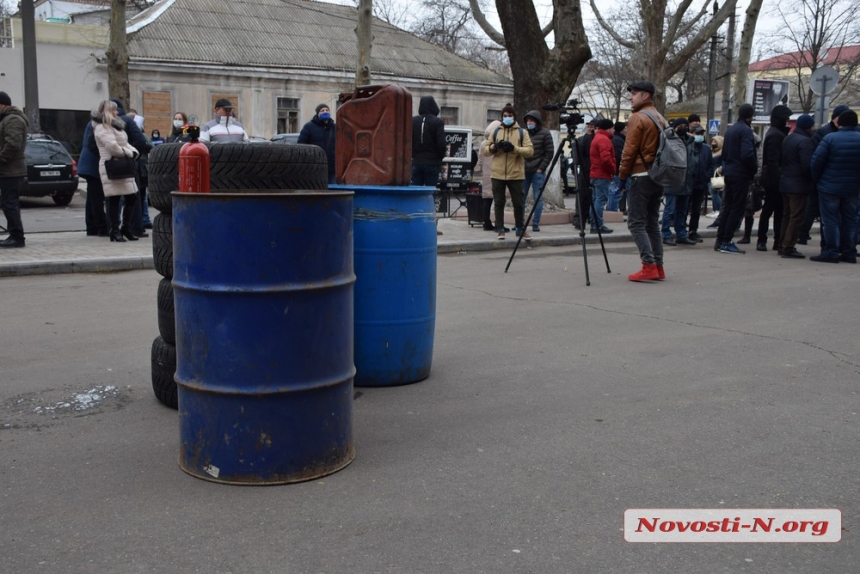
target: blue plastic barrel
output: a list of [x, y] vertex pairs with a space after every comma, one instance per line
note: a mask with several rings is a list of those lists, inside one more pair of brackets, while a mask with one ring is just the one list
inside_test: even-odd
[[418, 382], [428, 377], [431, 370], [435, 329], [436, 299], [437, 247], [433, 187], [391, 186], [354, 186], [345, 184], [329, 187], [354, 191], [354, 222], [355, 245], [354, 260], [356, 277], [355, 292], [355, 385], [360, 386], [392, 386]]
[[353, 376], [353, 290], [355, 279], [353, 269], [352, 192], [285, 192], [173, 193], [174, 287], [176, 327], [177, 383], [180, 426], [180, 468], [193, 476], [221, 483], [262, 485], [298, 482], [324, 476], [347, 466], [354, 457], [352, 430]]

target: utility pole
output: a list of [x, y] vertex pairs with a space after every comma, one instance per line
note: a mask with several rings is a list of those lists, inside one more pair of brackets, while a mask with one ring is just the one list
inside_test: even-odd
[[30, 133], [41, 133], [39, 105], [35, 25], [34, 6], [33, 0], [21, 0], [22, 31], [23, 41], [24, 87], [24, 107], [29, 123]]
[[372, 0], [360, 0], [358, 8], [358, 19], [357, 26], [355, 30], [357, 38], [358, 48], [358, 58], [356, 74], [356, 87], [371, 84], [371, 71], [370, 66], [373, 35], [372, 34]]
[[[716, 79], [716, 61], [718, 38], [716, 32], [711, 38], [710, 54], [708, 72], [708, 88], [707, 111], [707, 117], [708, 121], [715, 119], [715, 101]], [[713, 16], [715, 17], [718, 11], [718, 2], [715, 0], [713, 7]]]
[[720, 134], [724, 136], [729, 124], [733, 121], [732, 112], [731, 82], [733, 67], [734, 53], [735, 25], [735, 12], [733, 11], [729, 17], [729, 22], [726, 43], [725, 73], [723, 79], [723, 95], [721, 107], [721, 115]]

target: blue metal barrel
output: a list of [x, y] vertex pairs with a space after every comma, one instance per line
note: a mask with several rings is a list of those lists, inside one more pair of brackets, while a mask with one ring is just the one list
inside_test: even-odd
[[314, 479], [334, 472], [348, 465], [354, 457], [352, 415], [354, 366], [353, 359], [353, 194], [348, 192], [230, 192], [224, 193], [173, 193], [174, 287], [176, 327], [177, 382], [180, 423], [180, 468], [193, 476], [217, 482], [236, 484], [280, 484]]
[[390, 386], [418, 382], [428, 377], [431, 369], [435, 329], [436, 299], [437, 247], [433, 187], [389, 186], [355, 186], [348, 184], [329, 187], [355, 191], [354, 227], [355, 239], [355, 358], [357, 386]]

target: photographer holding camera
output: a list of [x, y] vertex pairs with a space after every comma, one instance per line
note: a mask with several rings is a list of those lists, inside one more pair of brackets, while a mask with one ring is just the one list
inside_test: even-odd
[[482, 146], [483, 156], [492, 156], [491, 178], [494, 201], [496, 226], [499, 240], [505, 240], [504, 213], [506, 204], [505, 191], [509, 190], [513, 204], [517, 237], [521, 234], [526, 241], [532, 240], [524, 225], [524, 197], [525, 159], [532, 157], [534, 150], [528, 132], [516, 123], [514, 107], [509, 103], [502, 109], [502, 125], [494, 131]]

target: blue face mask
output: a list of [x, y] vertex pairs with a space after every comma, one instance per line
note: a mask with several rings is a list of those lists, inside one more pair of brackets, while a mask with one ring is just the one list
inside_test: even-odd
[[320, 119], [324, 120], [329, 120], [331, 116], [332, 115], [328, 112], [323, 112], [319, 114]]
[[501, 120], [503, 124], [508, 127], [512, 126], [514, 122], [514, 118], [512, 117], [505, 117]]
[[528, 124], [527, 122], [527, 129], [531, 131], [532, 129], [533, 131], [536, 127], [536, 124], [534, 123], [529, 122]]
[[697, 136], [694, 136], [694, 141], [697, 143], [703, 143], [704, 141], [704, 136], [699, 135], [695, 135]]

